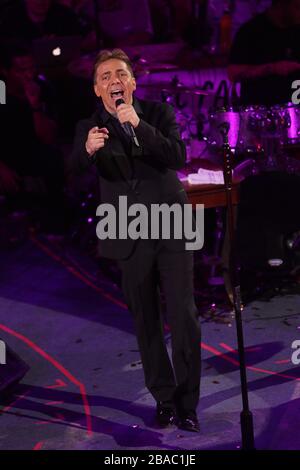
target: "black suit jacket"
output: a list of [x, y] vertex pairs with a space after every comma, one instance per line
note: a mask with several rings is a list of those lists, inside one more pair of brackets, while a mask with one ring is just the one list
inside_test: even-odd
[[[119, 199], [121, 195], [127, 196], [128, 205], [136, 203], [142, 203], [148, 207], [154, 203], [158, 204], [165, 203], [169, 204], [178, 203], [183, 204], [189, 202], [182, 185], [175, 172], [185, 166], [186, 158], [185, 146], [180, 137], [173, 108], [167, 104], [134, 99], [134, 107], [140, 118], [140, 122], [135, 131], [140, 147], [129, 141], [130, 155], [114, 124], [114, 119], [102, 106], [95, 112], [90, 119], [81, 120], [77, 125], [71, 160], [71, 167], [76, 173], [85, 171], [93, 161], [96, 165], [98, 170], [100, 182], [101, 203], [109, 203], [115, 207], [118, 215]], [[130, 255], [137, 241], [127, 238], [128, 239], [103, 240], [99, 241], [99, 251], [102, 256], [115, 259], [125, 259]], [[107, 127], [109, 131], [109, 138], [102, 149], [99, 149], [91, 159], [85, 149], [85, 144], [89, 130], [94, 126]], [[170, 250], [181, 251], [185, 249], [185, 239], [176, 239], [172, 236], [170, 240], [163, 240]], [[134, 174], [130, 173], [132, 168], [130, 164], [132, 160]]]

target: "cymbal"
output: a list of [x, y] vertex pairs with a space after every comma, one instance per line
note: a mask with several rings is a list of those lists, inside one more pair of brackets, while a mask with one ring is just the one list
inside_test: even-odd
[[[189, 86], [181, 85], [180, 84], [175, 87], [175, 90], [184, 93], [189, 93], [193, 94], [200, 95], [208, 96], [213, 94], [214, 93], [210, 90], [204, 90], [200, 87], [193, 86]], [[171, 89], [174, 90], [174, 88]]]
[[200, 95], [208, 96], [213, 94], [214, 93], [210, 90], [204, 90], [200, 87], [190, 86], [179, 84], [173, 85], [172, 83], [168, 82], [159, 82], [155, 83], [138, 83], [137, 86], [139, 88], [147, 88], [156, 90], [160, 92], [174, 93], [178, 92], [182, 93]]

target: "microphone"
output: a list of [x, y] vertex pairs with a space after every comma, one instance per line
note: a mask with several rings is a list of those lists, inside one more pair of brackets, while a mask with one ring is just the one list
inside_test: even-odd
[[[137, 147], [139, 147], [139, 143], [135, 133], [135, 131], [131, 123], [130, 122], [126, 122], [122, 124], [120, 124], [124, 127], [125, 131], [131, 138]], [[126, 103], [125, 102], [122, 98], [120, 98], [116, 100], [116, 108], [122, 104]]]

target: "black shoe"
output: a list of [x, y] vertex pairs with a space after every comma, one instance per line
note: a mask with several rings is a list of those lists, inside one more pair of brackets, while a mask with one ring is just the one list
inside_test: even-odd
[[180, 415], [179, 420], [178, 426], [179, 428], [187, 431], [196, 432], [200, 432], [200, 428], [198, 419], [196, 413], [192, 411], [187, 411], [189, 412], [184, 412]]
[[159, 402], [157, 403], [156, 416], [156, 420], [158, 425], [163, 428], [167, 427], [176, 423], [176, 414], [174, 406], [172, 406], [172, 403], [166, 402]]

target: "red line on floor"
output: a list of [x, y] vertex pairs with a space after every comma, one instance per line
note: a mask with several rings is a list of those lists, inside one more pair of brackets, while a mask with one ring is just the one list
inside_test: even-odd
[[56, 413], [55, 416], [57, 417], [52, 419], [46, 420], [40, 420], [34, 423], [35, 424], [39, 425], [46, 424], [51, 424], [59, 422], [66, 422], [65, 418], [63, 414]]
[[220, 357], [228, 362], [230, 362], [235, 365], [238, 366], [239, 366], [239, 361], [230, 357], [224, 353], [220, 351], [213, 347], [201, 342], [201, 348], [210, 352], [214, 354], [215, 355]]
[[[240, 365], [239, 361], [236, 360], [221, 352], [215, 348], [204, 343], [201, 343], [201, 348], [210, 352], [233, 364], [238, 366]], [[269, 375], [275, 375], [286, 379], [300, 381], [300, 378], [284, 374], [283, 374], [273, 371], [252, 366], [247, 366], [246, 365], [247, 369], [257, 372], [262, 373]], [[230, 346], [226, 345], [228, 348], [232, 349]]]
[[17, 397], [16, 400], [15, 400], [7, 406], [5, 407], [1, 410], [0, 411], [0, 416], [3, 413], [7, 412], [9, 410], [20, 400], [26, 396], [29, 392], [28, 390], [27, 392], [22, 395]]
[[47, 386], [44, 388], [50, 389], [63, 388], [67, 386], [67, 384], [60, 379], [56, 379], [56, 383], [52, 385]]
[[[237, 349], [233, 349], [232, 347], [225, 343], [219, 343], [220, 346], [235, 354], [239, 354], [238, 353]], [[248, 347], [244, 350], [248, 353], [251, 352], [260, 351], [262, 348], [259, 346], [255, 347]]]
[[78, 380], [61, 364], [55, 359], [27, 337], [4, 325], [0, 323], [0, 329], [24, 342], [28, 346], [50, 363], [64, 375], [69, 380], [78, 387], [83, 401], [84, 410], [86, 417], [87, 431], [88, 435], [92, 435], [92, 426], [91, 413], [90, 406], [88, 402], [86, 390], [84, 384]]
[[44, 443], [44, 441], [39, 441], [33, 448], [34, 451], [37, 451], [41, 449]]
[[[238, 351], [225, 343], [219, 343], [220, 346], [229, 351], [235, 354], [238, 354]], [[282, 364], [289, 363], [292, 361], [289, 359], [286, 359], [282, 360], [274, 361], [274, 364]], [[258, 350], [261, 350], [260, 346], [255, 348], [248, 348], [247, 347], [246, 352], [250, 352]], [[270, 371], [269, 371], [270, 373], [272, 372]]]
[[118, 306], [127, 310], [127, 305], [106, 292], [101, 288], [88, 279], [76, 269], [68, 264], [63, 258], [57, 255], [48, 247], [43, 243], [36, 238], [35, 236], [31, 235], [30, 237], [31, 241], [35, 244], [50, 257], [59, 263], [73, 275], [79, 279], [84, 283], [99, 293], [104, 297], [110, 301]]
[[252, 366], [247, 366], [247, 368], [253, 371], [264, 373], [270, 375], [275, 375], [286, 379], [300, 381], [300, 378], [284, 374], [279, 373], [277, 372], [259, 368]]
[[[46, 253], [51, 257], [61, 264], [71, 273], [98, 292], [106, 298], [121, 307], [127, 309], [127, 305], [119, 301], [109, 294], [108, 294], [89, 280], [74, 268], [68, 265], [62, 258], [58, 256], [54, 253], [48, 247], [38, 240], [32, 235], [30, 239]], [[239, 361], [229, 357], [225, 354], [210, 346], [205, 344], [206, 343], [201, 343], [201, 347], [211, 352], [225, 360], [239, 367]], [[263, 369], [252, 366], [245, 366], [250, 370], [257, 372], [264, 373], [270, 375], [275, 375], [284, 378], [294, 380], [300, 380], [300, 378], [295, 377], [268, 370]], [[233, 353], [237, 353], [238, 352], [225, 343], [220, 343], [220, 346], [229, 351]], [[167, 326], [167, 331], [169, 330]]]
[[226, 349], [231, 352], [235, 354], [238, 354], [238, 351], [225, 343], [219, 343], [220, 346], [224, 348], [222, 349]]

